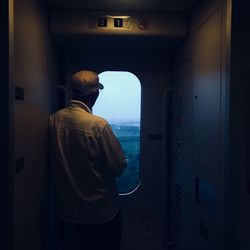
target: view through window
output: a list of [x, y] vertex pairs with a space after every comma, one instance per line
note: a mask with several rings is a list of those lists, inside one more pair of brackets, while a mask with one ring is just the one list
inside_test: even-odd
[[138, 186], [140, 179], [140, 136], [141, 102], [141, 85], [139, 79], [133, 74], [129, 72], [107, 71], [100, 74], [99, 75], [100, 82], [104, 85], [104, 90], [102, 90], [93, 108], [93, 113], [106, 119], [110, 124], [115, 135], [116, 135], [120, 142], [127, 159], [128, 165], [122, 176], [117, 178], [117, 183], [120, 193], [123, 194], [131, 192]]

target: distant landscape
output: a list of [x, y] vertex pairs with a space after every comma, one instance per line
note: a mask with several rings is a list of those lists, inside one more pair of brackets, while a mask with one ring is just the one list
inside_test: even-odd
[[115, 121], [117, 122], [111, 122], [111, 126], [115, 134], [119, 140], [123, 149], [124, 153], [125, 153], [128, 164], [122, 176], [117, 178], [117, 184], [119, 188], [119, 193], [126, 193], [131, 191], [138, 185], [140, 177], [140, 122], [134, 121], [119, 121], [121, 122]]

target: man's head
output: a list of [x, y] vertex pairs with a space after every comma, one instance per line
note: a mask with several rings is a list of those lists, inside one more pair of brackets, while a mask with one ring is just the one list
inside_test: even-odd
[[93, 106], [99, 94], [99, 89], [103, 89], [105, 87], [99, 82], [99, 78], [98, 76], [95, 72], [87, 70], [83, 70], [77, 72], [73, 74], [71, 81], [71, 84], [73, 99], [85, 102], [90, 108]]

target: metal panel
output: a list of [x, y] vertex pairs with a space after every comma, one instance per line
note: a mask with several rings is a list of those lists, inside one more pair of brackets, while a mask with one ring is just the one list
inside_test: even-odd
[[217, 174], [221, 172], [220, 160], [221, 142], [221, 63], [221, 10], [219, 9], [213, 16], [208, 19], [206, 23], [197, 30], [195, 36], [195, 42], [196, 46], [194, 51], [195, 55], [194, 70], [194, 81], [193, 92], [194, 96], [193, 113], [194, 111], [193, 120], [193, 159], [195, 163]]

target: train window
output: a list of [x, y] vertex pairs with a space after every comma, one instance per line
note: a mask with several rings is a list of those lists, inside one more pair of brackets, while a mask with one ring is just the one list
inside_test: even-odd
[[93, 109], [93, 113], [106, 119], [110, 124], [115, 135], [116, 135], [120, 142], [127, 159], [128, 165], [123, 174], [123, 175], [117, 178], [117, 183], [120, 194], [128, 194], [136, 189], [140, 181], [140, 131], [141, 109], [141, 85], [139, 79], [133, 74], [129, 72], [110, 71], [106, 71], [98, 75], [101, 83], [104, 85], [104, 90], [101, 91], [99, 96]]

